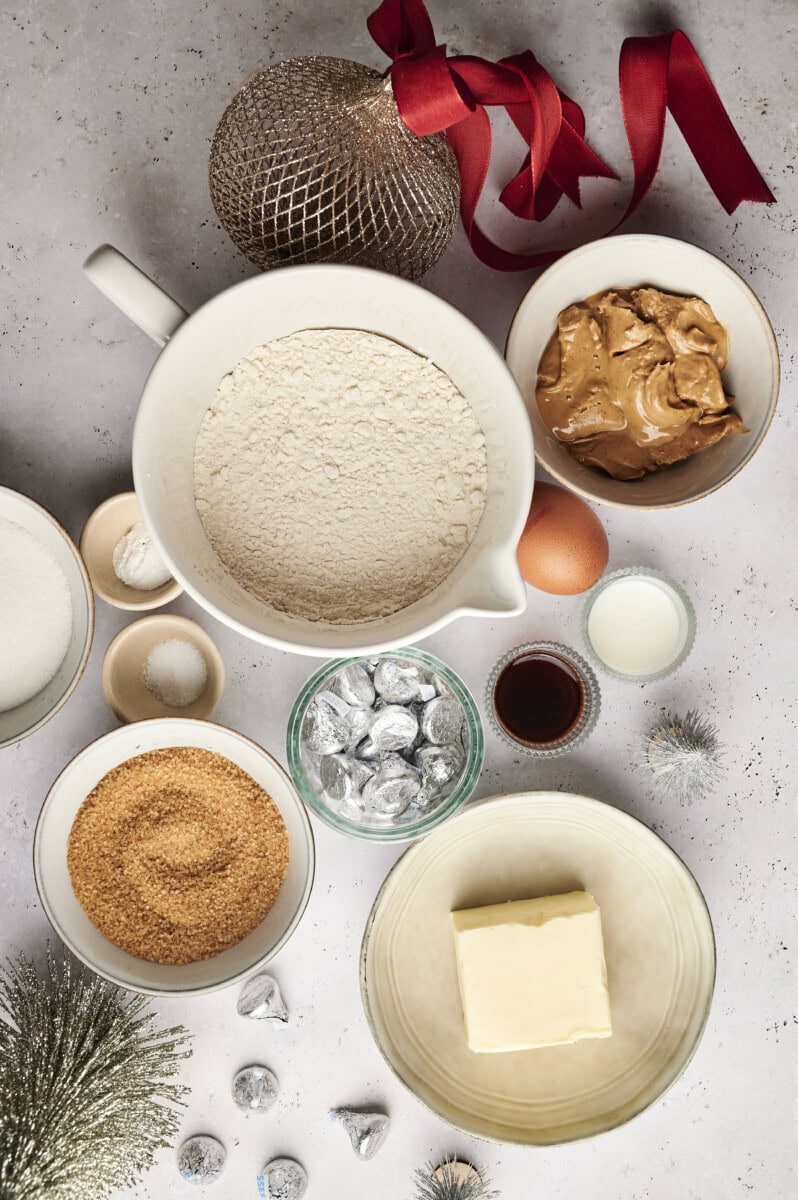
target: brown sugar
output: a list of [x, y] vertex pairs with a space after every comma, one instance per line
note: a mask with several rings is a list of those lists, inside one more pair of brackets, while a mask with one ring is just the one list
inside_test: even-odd
[[183, 964], [209, 958], [239, 942], [260, 923], [273, 906], [287, 870], [289, 849], [285, 825], [271, 797], [245, 771], [221, 755], [194, 747], [177, 747], [146, 752], [107, 772], [80, 807], [69, 835], [67, 861], [74, 892], [93, 924], [115, 945], [139, 958], [165, 964]]

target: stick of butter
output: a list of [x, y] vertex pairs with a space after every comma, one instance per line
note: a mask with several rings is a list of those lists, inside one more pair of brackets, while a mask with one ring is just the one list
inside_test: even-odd
[[580, 890], [562, 895], [503, 903], [451, 913], [467, 1044], [475, 1052], [501, 1052], [564, 1044], [586, 1038], [609, 1037], [612, 1032], [600, 913], [593, 896]]

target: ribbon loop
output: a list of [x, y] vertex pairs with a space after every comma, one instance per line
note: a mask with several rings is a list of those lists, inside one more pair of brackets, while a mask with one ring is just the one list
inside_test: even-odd
[[465, 99], [448, 64], [445, 46], [441, 45], [418, 55], [404, 57], [394, 62], [390, 70], [395, 98], [403, 121], [411, 131], [419, 136], [424, 136], [444, 130], [471, 115], [475, 105]]

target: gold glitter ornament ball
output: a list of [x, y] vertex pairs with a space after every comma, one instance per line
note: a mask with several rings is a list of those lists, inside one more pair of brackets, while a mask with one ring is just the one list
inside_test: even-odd
[[389, 79], [361, 64], [336, 58], [315, 56], [285, 60], [257, 73], [234, 97], [216, 129], [210, 156], [209, 175], [212, 202], [221, 223], [240, 250], [261, 269], [310, 262], [348, 263], [381, 269], [413, 279], [421, 277], [442, 255], [453, 232], [459, 205], [459, 178], [453, 153], [442, 133], [418, 138], [401, 122]]

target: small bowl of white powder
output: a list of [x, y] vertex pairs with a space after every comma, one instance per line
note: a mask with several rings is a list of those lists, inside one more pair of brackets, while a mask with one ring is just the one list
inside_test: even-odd
[[67, 533], [47, 511], [32, 500], [8, 488], [0, 487], [0, 638], [3, 644], [0, 659], [0, 749], [39, 729], [65, 703], [79, 681], [89, 655], [94, 627], [94, 606], [90, 582], [79, 551]]
[[81, 538], [80, 547], [95, 593], [114, 607], [132, 611], [145, 611], [160, 607], [176, 599], [182, 593], [182, 587], [173, 577], [161, 558], [145, 524], [134, 491], [113, 495], [96, 508], [85, 524]]
[[106, 701], [120, 721], [129, 722], [171, 715], [206, 720], [216, 708], [223, 692], [225, 675], [223, 661], [213, 641], [201, 626], [184, 617], [168, 614], [157, 614], [134, 622], [123, 629], [111, 642], [103, 659], [102, 682]]

